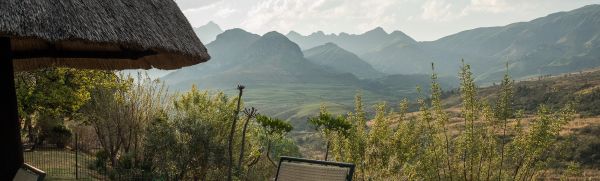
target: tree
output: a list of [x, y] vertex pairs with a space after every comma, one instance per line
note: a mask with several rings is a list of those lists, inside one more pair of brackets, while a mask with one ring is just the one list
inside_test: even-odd
[[59, 127], [64, 126], [63, 120], [72, 118], [77, 116], [78, 110], [91, 99], [91, 90], [96, 87], [105, 86], [111, 86], [116, 79], [116, 75], [110, 71], [88, 70], [79, 70], [67, 68], [46, 68], [40, 70], [20, 72], [16, 73], [15, 79], [18, 104], [21, 119], [24, 124], [24, 129], [30, 142], [36, 143], [40, 143], [45, 139], [45, 135], [55, 127]]
[[506, 72], [503, 79], [501, 83], [501, 93], [496, 104], [496, 111], [497, 109], [496, 118], [502, 121], [502, 135], [501, 139], [502, 141], [500, 150], [500, 165], [498, 171], [498, 175], [501, 176], [502, 174], [504, 159], [505, 154], [506, 134], [508, 122], [508, 119], [514, 117], [513, 110], [512, 111], [513, 104], [512, 106], [513, 100], [513, 87], [514, 81], [512, 81], [510, 76], [508, 72], [508, 62], [506, 65]]
[[238, 164], [237, 168], [240, 169], [240, 178], [242, 174], [243, 176], [243, 169], [242, 164], [244, 159], [244, 155], [246, 142], [246, 134], [250, 120], [254, 118], [258, 115], [257, 110], [253, 107], [249, 109], [247, 108], [243, 111], [246, 117], [243, 128], [242, 135], [241, 145], [239, 157]]
[[511, 88], [512, 82], [507, 73], [501, 86], [502, 92], [494, 105], [477, 98], [477, 88], [469, 66], [464, 63], [460, 74], [461, 84], [460, 90], [462, 105], [459, 116], [450, 121], [448, 112], [442, 106], [442, 92], [435, 71], [432, 75], [430, 104], [425, 96], [420, 96], [417, 100], [419, 111], [408, 114], [409, 106], [408, 100], [402, 100], [399, 113], [387, 113], [384, 104], [377, 104], [375, 115], [368, 130], [360, 97], [356, 98], [355, 111], [348, 114], [347, 120], [353, 124], [346, 137], [330, 136], [344, 146], [335, 146], [333, 154], [338, 158], [344, 158], [343, 161], [355, 163], [358, 167], [354, 178], [365, 180], [530, 180], [550, 163], [551, 151], [559, 149], [561, 145], [556, 144], [561, 129], [574, 115], [573, 107], [570, 103], [558, 111], [552, 111], [548, 106], [540, 105], [537, 114], [532, 116], [526, 124], [523, 119], [523, 111], [514, 111]]
[[117, 156], [122, 155], [129, 155], [133, 158], [126, 164], [136, 168], [142, 157], [143, 153], [143, 142], [145, 133], [150, 122], [156, 118], [165, 105], [167, 98], [166, 91], [164, 85], [160, 82], [138, 74], [136, 79], [128, 74], [128, 76], [120, 75], [111, 86], [97, 86], [91, 92], [91, 100], [79, 110], [84, 119], [95, 129], [97, 137], [103, 147], [105, 152], [109, 154], [112, 166], [118, 168]]
[[238, 88], [239, 94], [237, 100], [237, 105], [236, 110], [234, 113], [229, 136], [228, 143], [229, 147], [228, 148], [228, 155], [229, 153], [228, 162], [228, 175], [227, 180], [230, 181], [232, 180], [233, 159], [233, 149], [235, 129], [237, 125], [238, 116], [240, 111], [241, 95], [242, 97], [243, 89], [246, 88], [242, 85], [238, 85], [237, 90]]
[[273, 118], [261, 115], [259, 115], [255, 117], [257, 121], [262, 128], [266, 136], [266, 140], [267, 146], [265, 150], [267, 159], [269, 160], [274, 167], [277, 167], [277, 165], [272, 159], [270, 155], [271, 151], [271, 148], [272, 144], [275, 140], [283, 138], [286, 134], [292, 130], [293, 128], [291, 124], [285, 121], [275, 118]]
[[328, 160], [330, 144], [332, 140], [334, 135], [340, 135], [347, 136], [349, 131], [352, 126], [346, 119], [341, 116], [334, 117], [326, 111], [325, 107], [321, 105], [321, 110], [318, 117], [309, 118], [308, 120], [309, 124], [313, 125], [317, 131], [321, 132], [325, 137], [327, 141], [324, 160]]
[[165, 109], [165, 114], [152, 122], [153, 127], [147, 134], [147, 139], [145, 143], [146, 152], [145, 157], [151, 161], [153, 172], [173, 178], [188, 180], [195, 178], [202, 180], [223, 180], [228, 168], [226, 149], [228, 149], [227, 144], [229, 137], [229, 127], [231, 124], [231, 117], [236, 109], [236, 99], [230, 99], [222, 92], [211, 94], [205, 91], [199, 91], [194, 85], [191, 90], [175, 97], [173, 101], [173, 109]]

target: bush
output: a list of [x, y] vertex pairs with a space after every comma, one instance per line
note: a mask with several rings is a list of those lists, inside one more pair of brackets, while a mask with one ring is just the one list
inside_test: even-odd
[[63, 125], [57, 125], [52, 128], [48, 136], [50, 143], [55, 144], [60, 148], [64, 148], [65, 146], [69, 141], [72, 135], [72, 133], [70, 129]]
[[108, 153], [106, 151], [102, 150], [100, 151], [98, 151], [95, 155], [96, 159], [94, 163], [91, 167], [92, 167], [92, 169], [103, 172], [107, 171], [106, 170], [109, 157]]

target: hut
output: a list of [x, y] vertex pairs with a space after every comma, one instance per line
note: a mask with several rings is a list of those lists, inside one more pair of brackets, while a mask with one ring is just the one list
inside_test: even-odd
[[147, 69], [151, 68], [166, 69], [175, 69], [207, 61], [210, 57], [204, 46], [194, 33], [189, 23], [173, 0], [52, 0], [1, 0], [0, 5], [0, 85], [3, 91], [1, 105], [0, 138], [2, 145], [2, 164], [0, 180], [11, 180], [17, 170], [23, 163], [22, 143], [20, 137], [20, 127], [14, 83], [14, 71], [24, 71], [47, 67], [69, 67], [89, 69]]

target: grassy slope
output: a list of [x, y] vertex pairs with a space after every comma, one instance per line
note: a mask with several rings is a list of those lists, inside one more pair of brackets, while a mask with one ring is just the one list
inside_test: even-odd
[[[250, 86], [245, 89], [244, 94], [245, 107], [255, 106], [260, 113], [277, 117], [291, 121], [294, 126], [296, 131], [300, 131], [310, 129], [306, 124], [306, 119], [311, 116], [317, 115], [321, 104], [325, 104], [329, 112], [336, 114], [345, 114], [354, 109], [354, 96], [360, 92], [363, 96], [366, 105], [373, 105], [377, 102], [384, 101], [394, 101], [394, 103], [404, 97], [409, 97], [414, 94], [414, 90], [406, 90], [405, 94], [394, 96], [388, 96], [376, 93], [366, 90], [362, 90], [358, 87], [343, 85], [305, 84], [282, 84], [278, 85], [272, 85]], [[229, 95], [235, 95], [235, 90], [232, 89], [224, 91]]]
[[[544, 104], [553, 109], [558, 109], [570, 102], [576, 103], [576, 110], [583, 116], [596, 116], [600, 115], [600, 69], [590, 69], [590, 70], [573, 73], [557, 75], [550, 77], [539, 77], [517, 82], [515, 84], [514, 96], [515, 108], [526, 110], [526, 113], [535, 113], [539, 104]], [[499, 85], [481, 88], [478, 92], [478, 95], [489, 102], [494, 102], [500, 89]], [[460, 107], [460, 96], [456, 90], [450, 93], [446, 91], [444, 104], [447, 108], [455, 108]]]

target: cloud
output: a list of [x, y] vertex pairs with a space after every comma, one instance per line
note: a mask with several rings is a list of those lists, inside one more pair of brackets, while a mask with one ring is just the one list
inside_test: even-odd
[[425, 2], [422, 7], [422, 12], [421, 17], [423, 20], [442, 21], [447, 21], [458, 17], [460, 14], [453, 12], [453, 4], [446, 2], [442, 0], [432, 0]]
[[404, 1], [392, 0], [309, 0], [263, 0], [251, 7], [246, 16], [247, 17], [242, 23], [242, 27], [246, 28], [251, 31], [264, 32], [264, 29], [279, 30], [285, 32], [292, 30], [301, 31], [309, 29], [331, 30], [344, 28], [348, 32], [366, 31], [375, 27], [396, 22], [397, 16], [395, 11], [399, 11], [399, 5]]
[[221, 0], [176, 0], [175, 2], [183, 9], [196, 8], [209, 5], [219, 1]]
[[467, 15], [473, 12], [497, 13], [500, 13], [510, 11], [516, 9], [512, 6], [509, 4], [518, 5], [519, 3], [520, 2], [508, 3], [504, 0], [471, 0], [470, 4], [466, 7], [463, 10], [461, 14], [466, 15]]
[[225, 18], [229, 17], [231, 14], [237, 12], [237, 10], [236, 9], [228, 8], [223, 8], [221, 9], [215, 13], [215, 15], [216, 17]]
[[210, 21], [218, 22], [223, 28], [242, 28], [255, 33], [261, 34], [270, 31], [277, 31], [285, 33], [291, 30], [306, 34], [321, 30], [327, 33], [337, 33], [341, 32], [354, 33], [361, 33], [379, 26], [387, 30], [401, 30], [419, 40], [432, 40], [451, 33], [483, 26], [497, 26], [519, 21], [525, 21], [546, 15], [553, 12], [569, 10], [593, 3], [600, 3], [600, 0], [580, 0], [576, 1], [556, 0], [176, 0], [177, 3], [193, 26], [201, 26]]
[[[191, 8], [189, 8], [189, 7], [184, 10], [183, 9], [183, 13], [193, 13], [197, 12], [206, 11], [211, 9], [215, 9], [218, 6], [224, 3], [224, 1], [215, 1], [217, 2], [207, 3], [201, 3], [204, 5], [198, 6], [200, 5], [191, 6]], [[182, 6], [184, 5], [179, 5]]]

